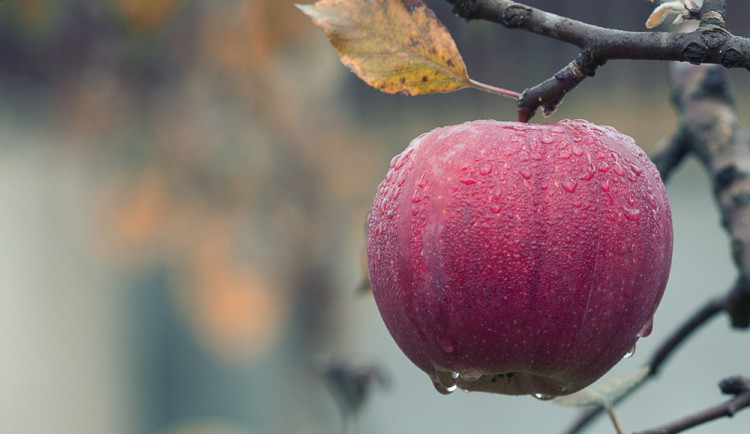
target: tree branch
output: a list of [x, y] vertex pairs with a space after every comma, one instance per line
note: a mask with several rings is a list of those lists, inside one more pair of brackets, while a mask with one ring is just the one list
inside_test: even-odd
[[724, 380], [720, 383], [721, 393], [735, 395], [733, 398], [723, 403], [688, 416], [681, 419], [654, 429], [643, 431], [636, 434], [671, 434], [678, 433], [706, 422], [725, 417], [731, 417], [738, 411], [744, 408], [750, 407], [750, 379], [743, 377], [733, 377]]
[[690, 33], [672, 32], [633, 32], [604, 28], [563, 17], [511, 1], [501, 0], [448, 0], [454, 7], [454, 12], [467, 20], [480, 19], [498, 23], [509, 28], [517, 28], [575, 45], [581, 49], [579, 55], [569, 64], [548, 80], [525, 91], [519, 99], [519, 121], [528, 121], [539, 107], [547, 114], [552, 113], [565, 95], [587, 77], [594, 75], [598, 67], [613, 59], [681, 61], [696, 64], [708, 63], [721, 65], [728, 68], [743, 67], [750, 69], [750, 39], [733, 35], [724, 28], [725, 0], [706, 0], [698, 15], [700, 19], [700, 26]]
[[673, 170], [677, 168], [689, 152], [688, 141], [684, 134], [680, 130], [668, 139], [661, 143], [651, 157], [652, 161], [656, 166], [661, 175], [662, 181], [666, 183]]
[[[750, 276], [750, 133], [738, 122], [723, 70], [714, 66], [704, 66], [698, 67], [676, 64], [673, 68], [671, 84], [672, 98], [679, 115], [679, 133], [688, 148], [703, 164], [712, 180], [714, 195], [719, 206], [723, 224], [732, 239], [732, 252], [734, 260], [742, 276]], [[740, 308], [733, 317], [735, 327], [749, 327], [750, 316]], [[743, 277], [745, 292], [749, 294], [747, 280]]]

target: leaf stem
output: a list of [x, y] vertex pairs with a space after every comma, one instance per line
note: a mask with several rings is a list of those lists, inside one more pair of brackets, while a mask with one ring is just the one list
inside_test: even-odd
[[485, 84], [469, 78], [469, 83], [475, 88], [488, 92], [511, 98], [516, 100], [521, 97], [521, 93], [517, 92], [496, 87], [491, 85]]

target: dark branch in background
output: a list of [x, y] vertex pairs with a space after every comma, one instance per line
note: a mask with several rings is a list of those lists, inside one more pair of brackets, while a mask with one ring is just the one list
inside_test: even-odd
[[[732, 256], [744, 279], [745, 293], [750, 294], [747, 290], [747, 278], [750, 273], [750, 133], [738, 121], [723, 71], [717, 67], [691, 67], [687, 65], [674, 65], [671, 82], [673, 102], [679, 114], [678, 140], [673, 142], [673, 146], [680, 146], [699, 158], [712, 180], [714, 194], [721, 213], [722, 222], [732, 239]], [[750, 327], [748, 312], [742, 309], [733, 309], [733, 322], [736, 327]], [[665, 160], [659, 156], [665, 153], [676, 153], [671, 149], [665, 149], [655, 157], [656, 164], [663, 164]]]
[[551, 78], [525, 91], [519, 99], [519, 121], [528, 121], [540, 106], [547, 115], [553, 112], [566, 94], [587, 77], [594, 75], [597, 69], [607, 61], [616, 59], [681, 61], [698, 64], [708, 63], [719, 64], [727, 68], [744, 67], [750, 69], [750, 39], [733, 35], [724, 28], [725, 0], [705, 0], [700, 11], [695, 11], [695, 15], [700, 18], [700, 26], [691, 33], [667, 32], [632, 32], [603, 28], [542, 11], [516, 2], [501, 0], [448, 0], [453, 6], [456, 14], [468, 20], [480, 19], [497, 23], [507, 27], [521, 29], [572, 44], [582, 49], [577, 57]]
[[720, 388], [722, 393], [735, 396], [726, 402], [704, 410], [679, 420], [654, 429], [643, 431], [636, 434], [672, 434], [681, 432], [709, 421], [724, 417], [732, 417], [737, 411], [750, 406], [750, 379], [743, 377], [734, 377], [723, 380], [720, 384]]

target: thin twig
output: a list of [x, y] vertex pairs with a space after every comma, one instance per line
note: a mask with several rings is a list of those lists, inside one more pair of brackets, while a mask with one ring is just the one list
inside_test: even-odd
[[661, 176], [663, 182], [667, 182], [671, 174], [680, 164], [689, 153], [689, 149], [687, 140], [682, 133], [678, 132], [660, 144], [657, 149], [651, 157], [652, 162], [655, 164]]
[[715, 420], [724, 417], [731, 417], [740, 410], [745, 408], [750, 407], [750, 379], [739, 377], [735, 377], [722, 382], [722, 388], [725, 394], [724, 387], [727, 382], [734, 384], [745, 384], [741, 391], [739, 390], [732, 392], [735, 396], [731, 399], [723, 403], [692, 414], [683, 418], [656, 428], [636, 433], [639, 434], [673, 434], [681, 432], [709, 421]]

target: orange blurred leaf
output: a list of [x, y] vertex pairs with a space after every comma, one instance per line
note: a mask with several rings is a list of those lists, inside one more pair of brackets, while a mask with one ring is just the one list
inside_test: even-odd
[[181, 0], [118, 0], [118, 5], [124, 18], [125, 18], [129, 25], [137, 29], [148, 31], [152, 31], [162, 25], [179, 4]]
[[411, 95], [453, 91], [474, 85], [467, 75], [466, 68], [454, 42], [447, 30], [430, 9], [420, 0], [321, 0], [311, 5], [296, 5], [324, 31], [339, 54], [343, 63], [369, 85], [387, 93], [397, 93]]

